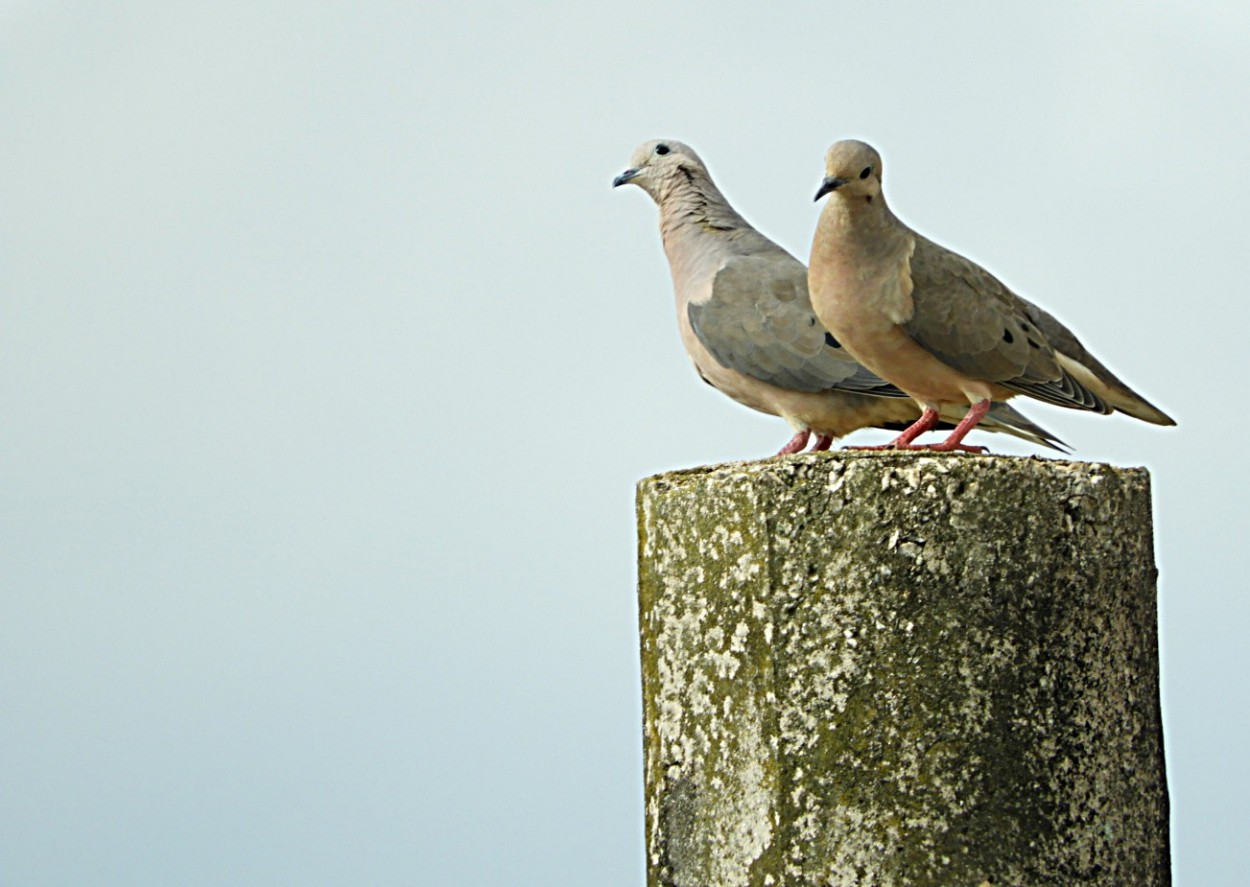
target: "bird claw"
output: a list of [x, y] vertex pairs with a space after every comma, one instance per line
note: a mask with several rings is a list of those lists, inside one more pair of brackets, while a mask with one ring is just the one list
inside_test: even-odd
[[809, 440], [810, 435], [808, 431], [800, 431], [776, 454], [778, 457], [783, 456], [790, 455], [802, 452]]
[[960, 443], [951, 444], [943, 443], [920, 445], [912, 445], [907, 447], [908, 449], [927, 450], [941, 452], [965, 452], [977, 454], [986, 454], [990, 452], [988, 448], [983, 446], [967, 445]]
[[988, 454], [991, 450], [983, 446], [966, 445], [961, 443], [949, 444], [943, 442], [932, 444], [897, 444], [893, 443], [878, 445], [843, 446], [843, 450], [867, 450], [878, 451], [887, 450], [906, 451], [965, 452], [977, 454]]

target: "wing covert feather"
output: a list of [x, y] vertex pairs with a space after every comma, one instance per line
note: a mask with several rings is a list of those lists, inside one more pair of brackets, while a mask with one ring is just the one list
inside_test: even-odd
[[723, 261], [713, 279], [710, 297], [701, 303], [692, 301], [688, 307], [689, 320], [697, 337], [720, 364], [784, 389], [811, 392], [833, 389], [869, 393], [880, 396], [901, 397], [905, 395], [861, 366], [833, 341], [816, 318], [808, 294], [806, 268], [793, 257], [782, 255], [731, 256]]

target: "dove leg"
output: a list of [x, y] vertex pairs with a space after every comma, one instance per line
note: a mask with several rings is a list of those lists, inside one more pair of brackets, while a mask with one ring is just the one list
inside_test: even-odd
[[803, 430], [796, 433], [794, 437], [776, 454], [779, 456], [788, 455], [801, 452], [806, 446], [808, 442], [810, 434], [807, 430]]
[[889, 448], [906, 449], [911, 448], [911, 442], [921, 434], [933, 428], [937, 423], [939, 416], [938, 410], [931, 408], [925, 408], [920, 418], [905, 430], [892, 442], [885, 447]]
[[922, 448], [937, 451], [951, 451], [958, 450], [967, 452], [982, 453], [987, 451], [985, 447], [965, 445], [961, 443], [963, 438], [988, 412], [991, 406], [991, 401], [985, 400], [972, 405], [966, 415], [959, 423], [946, 440], [940, 443], [911, 448]]
[[846, 449], [867, 450], [902, 449], [917, 449], [922, 447], [912, 446], [910, 442], [923, 433], [931, 429], [937, 424], [939, 417], [938, 410], [931, 408], [925, 408], [920, 417], [903, 431], [895, 440], [887, 444], [879, 445], [846, 447]]
[[825, 451], [829, 449], [832, 443], [833, 438], [827, 435], [819, 434], [811, 450], [813, 452]]

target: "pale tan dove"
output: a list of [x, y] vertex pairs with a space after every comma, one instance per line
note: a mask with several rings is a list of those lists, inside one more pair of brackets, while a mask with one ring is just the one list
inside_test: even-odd
[[[1153, 424], [1175, 425], [1173, 420], [1130, 389], [1083, 347], [1074, 335], [1050, 314], [1016, 295], [981, 267], [912, 231], [890, 212], [881, 189], [882, 165], [879, 154], [868, 144], [851, 140], [835, 143], [826, 154], [826, 175], [815, 197], [831, 194], [821, 214], [812, 246], [810, 284], [815, 313], [854, 357], [878, 375], [905, 391], [925, 412], [888, 447], [979, 451], [960, 442], [996, 402], [1022, 393], [1052, 404], [1104, 413], [1119, 411]], [[923, 446], [911, 443], [953, 405], [972, 405], [966, 416], [944, 442]]]
[[[786, 419], [796, 433], [778, 455], [802, 451], [813, 432], [818, 436], [812, 450], [826, 450], [833, 439], [867, 426], [904, 429], [921, 414], [904, 393], [856, 363], [816, 320], [808, 294], [806, 267], [798, 260], [754, 229], [733, 209], [713, 183], [702, 160], [687, 146], [675, 140], [656, 140], [641, 145], [630, 158], [630, 168], [615, 178], [612, 185], [637, 184], [653, 198], [660, 209], [660, 229], [674, 284], [680, 338], [703, 380], [745, 406]], [[1062, 442], [1005, 404], [995, 404], [982, 428], [1011, 434], [1059, 450]], [[944, 409], [942, 417], [951, 427], [965, 415], [966, 407]]]

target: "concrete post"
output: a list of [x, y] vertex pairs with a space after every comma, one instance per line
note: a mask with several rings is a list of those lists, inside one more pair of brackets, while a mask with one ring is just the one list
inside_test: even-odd
[[848, 887], [1102, 885], [1170, 885], [1167, 794], [1162, 746], [1149, 474], [1143, 469], [1010, 457], [840, 452], [695, 469], [655, 476], [638, 485], [639, 579], [645, 731], [646, 834], [649, 887]]

